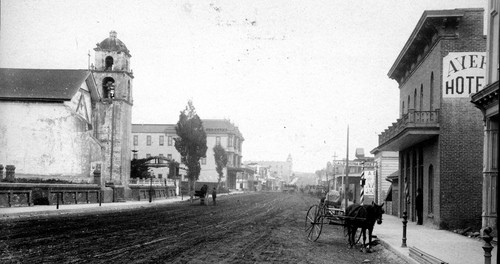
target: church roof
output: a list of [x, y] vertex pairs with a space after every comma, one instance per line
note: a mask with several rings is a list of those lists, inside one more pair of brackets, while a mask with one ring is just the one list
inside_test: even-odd
[[97, 46], [94, 50], [116, 51], [122, 51], [126, 53], [126, 54], [130, 56], [129, 50], [128, 50], [126, 46], [122, 41], [117, 38], [117, 32], [115, 31], [111, 31], [108, 38], [104, 39], [102, 42], [98, 43], [97, 42]]
[[68, 70], [46, 69], [26, 69], [4, 68], [0, 68], [0, 100], [57, 101], [66, 101], [70, 100], [90, 75], [90, 71], [86, 70]]

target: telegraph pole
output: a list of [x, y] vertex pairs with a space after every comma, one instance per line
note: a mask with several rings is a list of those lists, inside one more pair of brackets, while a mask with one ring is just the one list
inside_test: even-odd
[[348, 187], [349, 183], [348, 182], [349, 164], [349, 126], [347, 126], [347, 145], [346, 164], [346, 168], [345, 183], [344, 188], [345, 206], [345, 210], [347, 209], [348, 203], [348, 195], [347, 190], [348, 192]]

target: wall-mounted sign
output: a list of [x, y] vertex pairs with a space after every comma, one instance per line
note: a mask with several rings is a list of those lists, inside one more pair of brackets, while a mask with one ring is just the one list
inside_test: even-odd
[[481, 90], [484, 86], [486, 61], [485, 52], [452, 52], [443, 58], [442, 86], [443, 98], [467, 98], [471, 93], [475, 93]]
[[367, 195], [374, 195], [375, 185], [375, 176], [374, 171], [366, 171], [366, 169], [363, 173], [363, 176], [365, 180], [364, 190], [364, 194]]

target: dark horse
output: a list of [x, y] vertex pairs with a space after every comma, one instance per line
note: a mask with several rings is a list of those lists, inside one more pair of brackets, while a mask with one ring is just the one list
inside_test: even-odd
[[363, 235], [363, 249], [367, 248], [365, 243], [366, 239], [366, 230], [370, 231], [369, 232], [369, 240], [368, 249], [372, 242], [372, 234], [375, 223], [380, 224], [382, 223], [382, 216], [384, 212], [383, 207], [383, 202], [381, 205], [377, 205], [373, 201], [371, 205], [367, 205], [353, 204], [347, 207], [345, 215], [349, 217], [345, 220], [345, 225], [347, 229], [349, 244], [352, 248], [356, 243], [355, 239], [357, 228], [361, 228], [361, 232]]

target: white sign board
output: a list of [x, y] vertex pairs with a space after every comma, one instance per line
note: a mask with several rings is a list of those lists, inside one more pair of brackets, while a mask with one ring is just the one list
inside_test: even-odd
[[364, 190], [364, 195], [374, 195], [375, 187], [375, 178], [374, 171], [364, 171], [364, 177], [365, 181]]
[[468, 98], [471, 93], [475, 93], [481, 90], [484, 86], [486, 61], [485, 52], [452, 52], [443, 58], [442, 89], [443, 98]]

